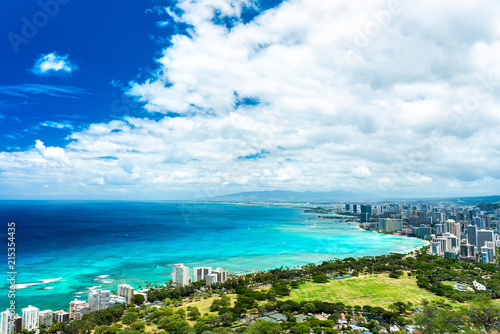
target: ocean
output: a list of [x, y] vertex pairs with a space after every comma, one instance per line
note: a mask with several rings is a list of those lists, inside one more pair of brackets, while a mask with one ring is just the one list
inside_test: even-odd
[[163, 282], [170, 280], [171, 264], [182, 263], [190, 267], [199, 266], [223, 267], [234, 273], [268, 269], [282, 266], [290, 267], [337, 258], [407, 252], [425, 245], [422, 240], [379, 234], [358, 229], [357, 224], [317, 218], [318, 214], [304, 213], [304, 207], [292, 206], [201, 203], [101, 201], [0, 201], [0, 219], [5, 227], [0, 232], [4, 254], [1, 275], [0, 307], [6, 309], [11, 299], [9, 295], [7, 247], [7, 222], [15, 222], [16, 284], [15, 298], [16, 312], [29, 305], [54, 310], [65, 308], [73, 298], [86, 299], [90, 288], [97, 286], [116, 291], [119, 284], [126, 283], [138, 288], [145, 286], [145, 282]]

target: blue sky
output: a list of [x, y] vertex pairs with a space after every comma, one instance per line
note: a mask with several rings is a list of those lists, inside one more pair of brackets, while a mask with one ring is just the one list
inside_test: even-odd
[[283, 189], [300, 191], [341, 189], [392, 196], [460, 196], [498, 193], [500, 164], [499, 115], [500, 65], [497, 60], [500, 49], [500, 6], [493, 0], [480, 6], [464, 1], [445, 1], [435, 7], [430, 0], [417, 3], [376, 0], [368, 7], [361, 1], [256, 1], [246, 0], [142, 1], [84, 1], [59, 0], [18, 2], [0, 1], [0, 53], [0, 198], [79, 198], [156, 199], [203, 198], [232, 192]]
[[[159, 35], [170, 35], [173, 27], [158, 28], [155, 23], [161, 19], [156, 13], [147, 10], [162, 4], [145, 1], [69, 1], [66, 5], [48, 1], [46, 3], [55, 3], [59, 6], [54, 17], [49, 17], [47, 24], [39, 28], [35, 36], [13, 46], [8, 38], [1, 38], [2, 60], [0, 67], [0, 112], [5, 118], [0, 124], [1, 133], [10, 135], [1, 139], [2, 150], [8, 151], [25, 150], [34, 144], [36, 139], [42, 136], [48, 145], [65, 146], [69, 128], [60, 129], [39, 125], [47, 121], [70, 124], [76, 127], [122, 117], [128, 113], [140, 114], [142, 108], [131, 104], [132, 108], [119, 108], [125, 103], [115, 104], [117, 99], [121, 102], [123, 91], [120, 87], [113, 87], [112, 82], [119, 82], [123, 85], [137, 76], [147, 72], [147, 68], [155, 68], [154, 58], [162, 49], [152, 37]], [[37, 1], [2, 1], [0, 5], [2, 16], [0, 28], [4, 37], [11, 32], [22, 37], [23, 16], [33, 23], [33, 17], [43, 9]], [[56, 72], [40, 75], [31, 71], [40, 55], [54, 53], [66, 56], [78, 68], [72, 73], [60, 73]], [[54, 95], [50, 93], [58, 86], [67, 87], [67, 93]], [[38, 88], [36, 93], [26, 89], [34, 86]]]

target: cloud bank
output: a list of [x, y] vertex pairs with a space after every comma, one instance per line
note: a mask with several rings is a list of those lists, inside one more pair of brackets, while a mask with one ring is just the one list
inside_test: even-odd
[[25, 152], [0, 153], [1, 185], [23, 197], [30, 188], [48, 196], [71, 196], [137, 198], [182, 198], [204, 197], [245, 190], [321, 190], [342, 189], [394, 196], [454, 196], [497, 193], [499, 188], [500, 152], [500, 92], [500, 3], [491, 0], [478, 3], [463, 1], [371, 1], [368, 8], [365, 0], [313, 1], [301, 0], [287, 1], [246, 23], [241, 18], [242, 11], [254, 3], [235, 0], [180, 0], [175, 8], [165, 9], [165, 20], [188, 27], [187, 32], [174, 35], [158, 60], [158, 70], [145, 81], [131, 81], [127, 93], [142, 103], [156, 119], [132, 117], [90, 125], [85, 130], [72, 132], [67, 147], [45, 147], [41, 138], [33, 149]]

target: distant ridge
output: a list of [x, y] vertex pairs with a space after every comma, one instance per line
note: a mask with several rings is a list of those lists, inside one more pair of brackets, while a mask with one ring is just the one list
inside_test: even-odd
[[228, 201], [251, 202], [316, 202], [349, 201], [359, 201], [376, 200], [380, 198], [369, 194], [363, 194], [340, 190], [335, 190], [327, 192], [315, 192], [309, 191], [299, 192], [280, 190], [276, 190], [274, 191], [243, 192], [210, 198], [211, 201]]
[[342, 190], [335, 190], [327, 192], [316, 192], [310, 191], [298, 192], [282, 190], [276, 190], [274, 191], [265, 191], [243, 192], [208, 198], [208, 201], [224, 202], [228, 201], [237, 202], [312, 202], [317, 203], [362, 202], [372, 202], [372, 203], [389, 201], [402, 202], [429, 203], [435, 204], [442, 201], [450, 202], [465, 205], [477, 205], [481, 203], [500, 203], [500, 195], [482, 196], [458, 197], [413, 198], [394, 198], [378, 196], [372, 194], [351, 192]]

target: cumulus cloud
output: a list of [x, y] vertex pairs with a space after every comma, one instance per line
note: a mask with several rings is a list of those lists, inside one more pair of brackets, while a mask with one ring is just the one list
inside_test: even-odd
[[41, 54], [37, 59], [31, 71], [35, 74], [44, 76], [49, 75], [70, 75], [79, 68], [68, 59], [70, 57], [67, 55], [59, 55], [55, 52], [45, 54]]
[[35, 148], [46, 161], [49, 165], [53, 165], [61, 167], [71, 165], [67, 157], [63, 148], [57, 147], [46, 147], [42, 141], [36, 140]]
[[[131, 81], [128, 94], [144, 103], [144, 108], [155, 115], [154, 119], [131, 117], [104, 123], [91, 124], [83, 130], [71, 132], [66, 148], [46, 147], [38, 141], [35, 151], [0, 153], [0, 166], [6, 181], [23, 178], [33, 185], [49, 183], [60, 192], [85, 193], [101, 192], [170, 198], [177, 192], [217, 195], [234, 191], [272, 189], [307, 190], [358, 190], [395, 196], [433, 196], [495, 193], [499, 190], [500, 148], [497, 134], [500, 130], [500, 75], [497, 57], [500, 43], [500, 4], [493, 0], [477, 3], [461, 0], [394, 2], [375, 0], [366, 9], [366, 1], [311, 1], [303, 0], [287, 1], [244, 24], [240, 18], [242, 11], [252, 2], [232, 0], [182, 0], [169, 10], [172, 24], [183, 24], [189, 27], [185, 32], [174, 35], [158, 60], [158, 71], [144, 81]], [[464, 16], [459, 8], [466, 8], [469, 15]]]

